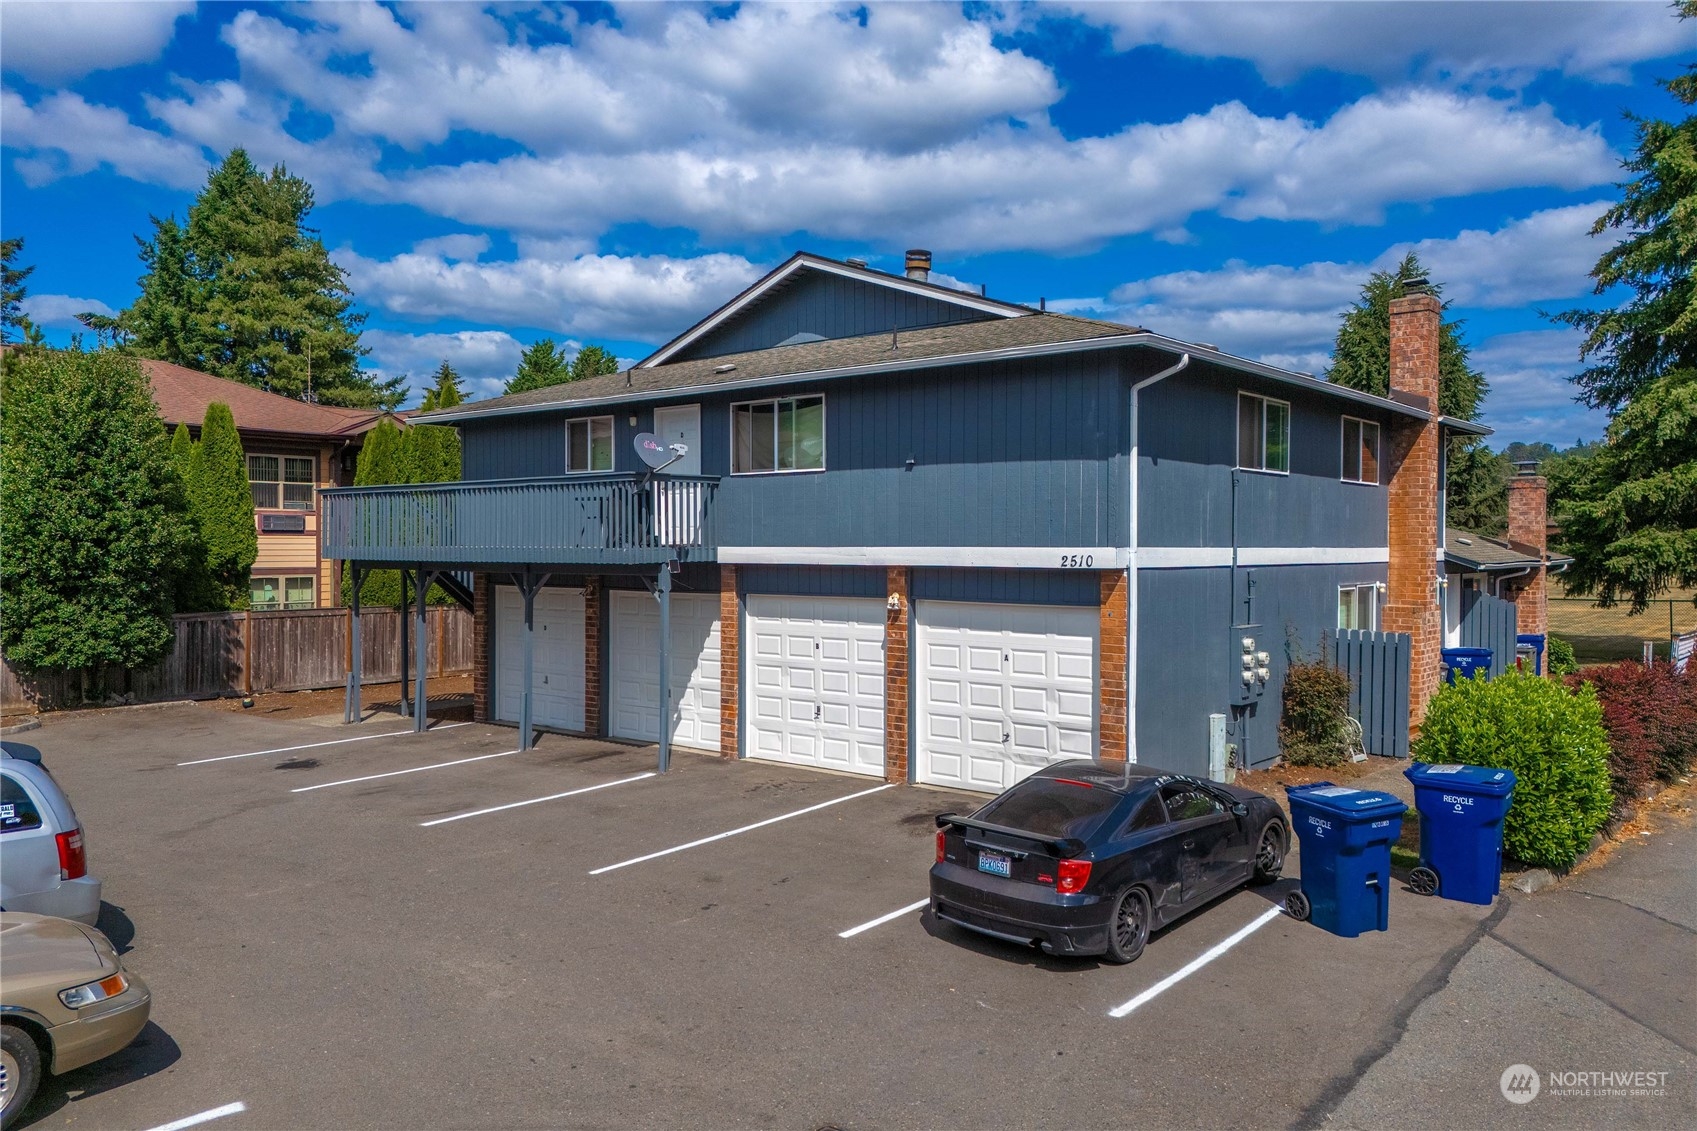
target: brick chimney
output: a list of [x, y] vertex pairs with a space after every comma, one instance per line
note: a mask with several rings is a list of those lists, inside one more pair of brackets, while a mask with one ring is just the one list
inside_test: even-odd
[[[1519, 474], [1510, 479], [1508, 486], [1508, 540], [1534, 549], [1541, 560], [1546, 560], [1547, 518], [1547, 480], [1535, 473], [1535, 464], [1519, 465]], [[1524, 579], [1515, 579], [1518, 633], [1547, 634], [1547, 591], [1546, 566], [1541, 565]]]
[[1437, 421], [1441, 303], [1416, 283], [1408, 294], [1390, 303], [1389, 381], [1391, 398], [1432, 414], [1426, 419], [1400, 419], [1391, 426], [1386, 461], [1390, 471], [1388, 490], [1388, 586], [1383, 622], [1386, 631], [1409, 633], [1412, 638], [1409, 715], [1410, 728], [1418, 726], [1439, 683], [1443, 622], [1437, 591], [1439, 538], [1439, 425]]

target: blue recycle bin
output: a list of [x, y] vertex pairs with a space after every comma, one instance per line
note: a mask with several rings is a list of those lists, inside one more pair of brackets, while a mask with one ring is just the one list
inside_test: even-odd
[[1300, 889], [1287, 899], [1287, 910], [1297, 919], [1311, 919], [1317, 926], [1342, 937], [1355, 937], [1366, 931], [1387, 930], [1390, 881], [1390, 847], [1400, 837], [1402, 818], [1408, 807], [1391, 794], [1320, 783], [1286, 787], [1301, 852]]
[[1410, 876], [1410, 888], [1421, 894], [1436, 894], [1451, 900], [1488, 905], [1494, 902], [1500, 889], [1503, 821], [1511, 805], [1516, 778], [1512, 771], [1477, 766], [1416, 764], [1403, 771], [1415, 787], [1416, 807], [1420, 815], [1420, 864]]
[[1533, 674], [1542, 676], [1544, 656], [1546, 648], [1546, 634], [1533, 634], [1523, 633], [1517, 635], [1517, 653], [1523, 649], [1532, 651], [1533, 657]]
[[1474, 678], [1476, 672], [1480, 672], [1489, 677], [1493, 650], [1486, 648], [1470, 648], [1446, 648], [1441, 650], [1442, 662], [1445, 668], [1445, 678], [1447, 683], [1454, 684], [1458, 674], [1462, 679]]

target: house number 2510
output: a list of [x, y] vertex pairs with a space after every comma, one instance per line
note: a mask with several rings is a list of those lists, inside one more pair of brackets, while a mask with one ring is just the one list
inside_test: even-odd
[[1064, 568], [1093, 568], [1093, 555], [1087, 554], [1062, 554], [1060, 558], [1060, 565]]

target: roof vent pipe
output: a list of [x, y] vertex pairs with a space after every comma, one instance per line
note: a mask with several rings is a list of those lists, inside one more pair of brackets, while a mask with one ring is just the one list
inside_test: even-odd
[[864, 269], [868, 267], [868, 261], [863, 258], [849, 258], [845, 261], [848, 266], [855, 268]]
[[924, 282], [928, 281], [933, 256], [929, 250], [921, 249], [909, 249], [906, 253], [905, 267], [907, 277], [914, 280]]

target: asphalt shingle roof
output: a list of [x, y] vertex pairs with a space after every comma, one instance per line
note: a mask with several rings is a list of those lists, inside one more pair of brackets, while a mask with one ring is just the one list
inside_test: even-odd
[[[1515, 568], [1527, 568], [1540, 564], [1536, 548], [1502, 538], [1496, 538], [1446, 527], [1445, 534], [1445, 557], [1468, 568], [1484, 571]], [[1559, 555], [1549, 554], [1549, 561], [1558, 563], [1572, 560]]]
[[237, 382], [159, 360], [142, 359], [138, 361], [152, 388], [154, 399], [167, 426], [183, 423], [199, 428], [209, 404], [219, 401], [229, 406], [238, 430], [317, 437], [344, 438], [356, 437], [375, 425], [382, 415], [379, 411], [314, 404], [279, 395]]

